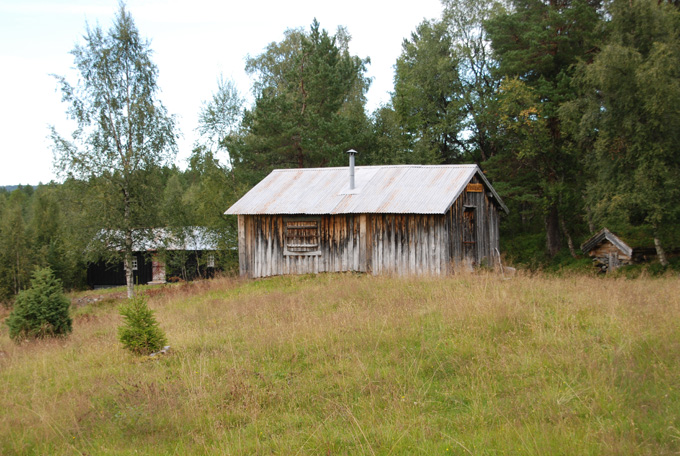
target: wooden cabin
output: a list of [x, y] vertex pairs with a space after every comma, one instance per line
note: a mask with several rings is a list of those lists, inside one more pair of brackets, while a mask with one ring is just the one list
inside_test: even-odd
[[[177, 230], [155, 229], [149, 230], [148, 238], [141, 242], [137, 242], [133, 247], [133, 280], [135, 284], [160, 284], [175, 280], [192, 280], [198, 277], [212, 277], [216, 270], [216, 263], [215, 254], [217, 249], [216, 234], [202, 227], [188, 227]], [[102, 260], [95, 262], [89, 263], [87, 269], [87, 284], [92, 288], [105, 288], [126, 285], [125, 271], [122, 260], [110, 261]]]
[[411, 275], [416, 274], [442, 275], [450, 273], [456, 268], [485, 264], [492, 266], [499, 260], [499, 216], [507, 208], [477, 165], [444, 165], [354, 166], [351, 153], [350, 167], [275, 170], [227, 210], [226, 214], [238, 215], [239, 268], [241, 276], [262, 277], [275, 275], [354, 271], [375, 274]]

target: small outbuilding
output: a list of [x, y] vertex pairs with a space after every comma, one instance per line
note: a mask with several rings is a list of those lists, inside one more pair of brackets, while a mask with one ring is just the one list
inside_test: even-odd
[[602, 230], [583, 243], [581, 248], [584, 253], [590, 256], [599, 267], [604, 271], [612, 271], [623, 265], [631, 264], [633, 259], [633, 249], [621, 239], [604, 227]]
[[445, 275], [457, 268], [486, 264], [492, 267], [499, 259], [499, 213], [509, 211], [477, 165], [444, 165], [354, 166], [354, 152], [350, 150], [350, 167], [275, 170], [227, 210], [226, 214], [238, 215], [239, 268], [241, 276], [258, 277], [278, 275], [352, 271], [380, 274], [410, 275], [415, 274]]
[[[134, 283], [139, 285], [150, 284], [162, 284], [169, 280], [192, 280], [198, 277], [212, 277], [216, 270], [215, 254], [217, 250], [217, 234], [203, 227], [187, 227], [179, 229], [154, 229], [148, 230], [146, 240], [133, 245], [133, 257], [132, 262]], [[122, 260], [111, 262], [102, 260], [88, 264], [87, 275], [87, 283], [92, 288], [103, 288], [126, 285], [125, 271]]]

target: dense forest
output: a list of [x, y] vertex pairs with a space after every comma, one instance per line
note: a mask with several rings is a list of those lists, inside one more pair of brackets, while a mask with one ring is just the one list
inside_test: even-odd
[[[358, 149], [357, 165], [478, 163], [511, 209], [501, 226], [502, 249], [508, 261], [531, 267], [566, 264], [580, 258], [579, 244], [605, 225], [637, 246], [654, 246], [661, 267], [675, 266], [674, 254], [680, 244], [680, 4], [676, 1], [640, 0], [512, 0], [508, 2], [443, 0], [441, 19], [423, 21], [404, 42], [396, 64], [392, 101], [369, 114], [365, 98], [371, 82], [366, 75], [370, 58], [350, 54], [351, 32], [343, 28], [329, 33], [315, 19], [309, 27], [287, 30], [282, 41], [271, 43], [261, 54], [247, 59], [246, 68], [253, 80], [254, 102], [248, 106], [232, 81], [220, 78], [212, 98], [205, 101], [199, 119], [201, 139], [196, 143], [186, 170], [173, 165], [177, 134], [174, 119], [160, 103], [149, 42], [141, 38], [132, 18], [122, 6], [112, 30], [88, 29], [84, 43], [70, 52], [83, 78], [75, 87], [63, 78], [56, 78], [70, 117], [79, 125], [69, 137], [52, 130], [57, 165], [64, 182], [0, 191], [0, 300], [7, 301], [28, 285], [32, 270], [49, 265], [68, 289], [84, 286], [87, 261], [129, 257], [133, 233], [156, 227], [207, 226], [219, 234], [222, 253], [218, 261], [226, 271], [235, 268], [235, 220], [222, 212], [274, 168], [345, 166], [347, 149]], [[105, 231], [123, 233], [120, 240], [100, 239]]]

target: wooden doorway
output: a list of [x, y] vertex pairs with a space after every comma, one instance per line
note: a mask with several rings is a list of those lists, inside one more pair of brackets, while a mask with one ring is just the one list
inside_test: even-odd
[[476, 208], [473, 206], [465, 206], [463, 213], [463, 256], [464, 264], [468, 267], [474, 267], [476, 264], [476, 254], [477, 248], [476, 241]]

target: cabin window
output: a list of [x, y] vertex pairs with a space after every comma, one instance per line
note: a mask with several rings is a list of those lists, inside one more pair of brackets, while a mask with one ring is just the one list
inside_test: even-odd
[[206, 266], [209, 268], [214, 268], [215, 266], [215, 257], [214, 253], [209, 253], [207, 256]]
[[134, 271], [138, 270], [138, 261], [136, 257], [133, 257], [132, 260], [132, 270]]
[[293, 220], [285, 220], [285, 250], [284, 254], [289, 255], [320, 255], [319, 232], [319, 219], [295, 219]]

